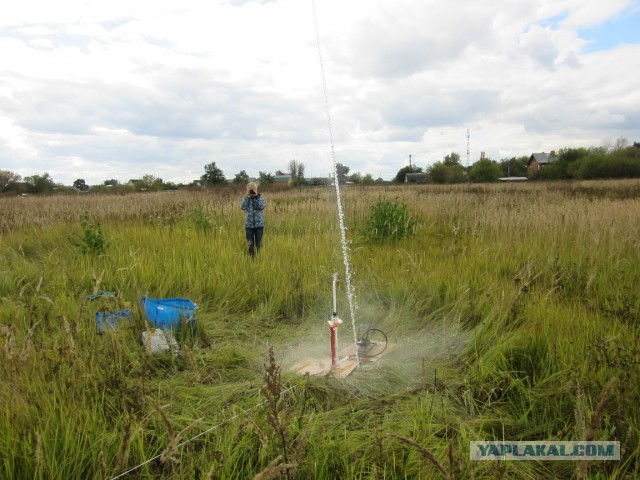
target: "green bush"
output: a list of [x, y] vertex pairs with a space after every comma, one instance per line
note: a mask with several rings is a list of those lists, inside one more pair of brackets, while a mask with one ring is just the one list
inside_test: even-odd
[[475, 163], [471, 169], [469, 174], [471, 181], [475, 183], [492, 182], [497, 182], [502, 175], [502, 170], [497, 162], [494, 161], [487, 158], [484, 158]]
[[431, 182], [441, 184], [445, 184], [462, 183], [464, 180], [464, 168], [458, 164], [448, 164], [441, 161], [435, 163], [428, 168], [427, 173]]
[[97, 255], [105, 254], [106, 249], [110, 246], [110, 242], [105, 237], [101, 229], [100, 223], [96, 221], [92, 222], [87, 211], [85, 211], [81, 222], [81, 226], [83, 230], [81, 249], [83, 253], [89, 253]]
[[617, 151], [607, 155], [601, 154], [592, 154], [588, 156], [581, 162], [579, 172], [580, 178], [584, 179], [607, 178], [635, 178], [640, 177], [640, 160], [633, 150], [629, 149], [629, 151]]
[[197, 232], [202, 233], [206, 233], [210, 231], [213, 227], [213, 222], [207, 213], [202, 205], [198, 205], [194, 210], [192, 215], [193, 225]]
[[411, 217], [406, 204], [399, 201], [394, 201], [381, 197], [373, 207], [362, 232], [362, 237], [367, 241], [374, 243], [382, 243], [389, 240], [395, 241], [404, 238], [413, 234], [415, 229], [415, 220]]

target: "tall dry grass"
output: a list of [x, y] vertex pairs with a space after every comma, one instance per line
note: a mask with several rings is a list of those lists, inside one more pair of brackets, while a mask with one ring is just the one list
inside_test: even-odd
[[[238, 191], [0, 198], [0, 377], [6, 388], [0, 390], [0, 441], [3, 453], [0, 474], [3, 478], [109, 478], [158, 456], [130, 474], [129, 478], [248, 478], [278, 470], [277, 454], [287, 449], [262, 438], [254, 425], [268, 424], [260, 393], [270, 347], [278, 363], [287, 366], [303, 355], [327, 355], [326, 320], [331, 311], [331, 276], [343, 269], [333, 190], [315, 189], [263, 192], [268, 201], [264, 250], [254, 262], [246, 256]], [[619, 463], [589, 463], [579, 474], [613, 478], [638, 475], [638, 289], [640, 282], [638, 185], [637, 181], [513, 185], [399, 186], [342, 189], [352, 257], [357, 323], [375, 323], [399, 346], [378, 365], [361, 369], [345, 381], [299, 377], [285, 372], [287, 436], [305, 439], [305, 455], [296, 457], [295, 478], [434, 478], [443, 471], [461, 478], [572, 478], [578, 470], [566, 462], [494, 464], [468, 461], [468, 441], [492, 439], [582, 439], [590, 418], [590, 438], [621, 441], [624, 459]], [[146, 321], [138, 303], [141, 297], [187, 297], [198, 303], [198, 332], [183, 332], [180, 357], [146, 357], [138, 339]], [[404, 202], [417, 223], [415, 235], [395, 243], [368, 244], [359, 237], [371, 208], [380, 197]], [[101, 337], [95, 333], [95, 311], [127, 307], [134, 311], [133, 323]], [[99, 223], [109, 244], [104, 253], [81, 253], [83, 212]], [[90, 301], [85, 296], [99, 289], [118, 290], [119, 298]], [[348, 309], [341, 284], [338, 311], [347, 319]], [[215, 425], [220, 426], [177, 449], [177, 444]], [[620, 379], [604, 403], [600, 401], [612, 378]], [[349, 338], [349, 321], [340, 333], [343, 342]]]

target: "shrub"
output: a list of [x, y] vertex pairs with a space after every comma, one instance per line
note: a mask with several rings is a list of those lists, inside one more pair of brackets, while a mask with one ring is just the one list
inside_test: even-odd
[[471, 181], [475, 183], [488, 182], [494, 182], [498, 181], [502, 174], [502, 170], [497, 162], [494, 161], [487, 158], [484, 158], [475, 163], [471, 169], [469, 174]]
[[607, 154], [600, 152], [595, 152], [589, 155], [580, 161], [578, 173], [580, 179], [613, 178], [635, 178], [640, 177], [640, 159], [633, 149], [622, 150]]
[[364, 239], [372, 243], [382, 243], [388, 240], [396, 241], [406, 237], [414, 233], [415, 227], [415, 221], [410, 215], [406, 204], [399, 201], [394, 201], [384, 198], [380, 198], [372, 209], [362, 233]]
[[464, 181], [464, 168], [458, 164], [449, 165], [444, 162], [436, 162], [428, 168], [427, 173], [429, 178], [433, 183], [444, 184], [460, 183]]
[[85, 211], [81, 222], [81, 226], [83, 230], [82, 242], [81, 249], [83, 253], [91, 253], [97, 255], [104, 254], [110, 244], [106, 239], [101, 229], [100, 225], [97, 221], [92, 222], [89, 217], [89, 213]]
[[192, 215], [193, 224], [197, 232], [202, 233], [206, 233], [210, 231], [213, 227], [213, 222], [205, 210], [202, 205], [198, 205], [195, 209]]

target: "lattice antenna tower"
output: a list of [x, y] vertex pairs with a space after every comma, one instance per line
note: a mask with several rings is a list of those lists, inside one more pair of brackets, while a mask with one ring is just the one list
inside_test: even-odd
[[470, 131], [471, 130], [467, 129], [466, 138], [467, 136], [467, 141], [466, 160], [466, 166], [468, 169], [470, 162]]

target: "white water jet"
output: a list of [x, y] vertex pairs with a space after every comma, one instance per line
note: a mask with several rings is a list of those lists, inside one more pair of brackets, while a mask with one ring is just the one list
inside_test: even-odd
[[353, 340], [356, 347], [356, 360], [358, 367], [360, 364], [357, 345], [357, 338], [355, 318], [355, 304], [349, 255], [349, 248], [346, 235], [346, 228], [344, 220], [344, 214], [338, 178], [338, 173], [331, 119], [324, 66], [321, 48], [319, 31], [315, 6], [315, 0], [312, 0], [312, 6], [318, 53], [321, 72], [326, 114], [330, 141], [333, 170], [333, 174], [337, 203], [343, 260], [345, 268], [345, 276], [347, 295], [352, 326], [353, 334]]

